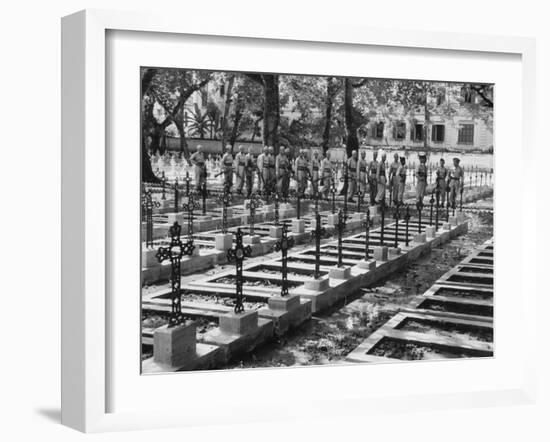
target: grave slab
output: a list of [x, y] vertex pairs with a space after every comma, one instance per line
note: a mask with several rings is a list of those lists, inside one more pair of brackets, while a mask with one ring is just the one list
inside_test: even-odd
[[279, 239], [282, 237], [282, 227], [280, 226], [270, 226], [269, 229], [269, 234], [270, 238]]
[[371, 259], [367, 261], [363, 259], [357, 263], [357, 266], [362, 269], [369, 270], [376, 268], [376, 261]]
[[388, 259], [388, 247], [386, 246], [377, 246], [373, 248], [373, 257], [375, 261], [387, 261]]
[[305, 229], [305, 220], [301, 219], [293, 219], [292, 222], [292, 232], [296, 234], [299, 234], [304, 233]]
[[300, 305], [300, 295], [291, 295], [283, 297], [284, 296], [276, 295], [271, 297], [270, 297], [268, 301], [268, 305], [270, 309], [275, 310], [290, 311], [296, 308]]
[[327, 276], [322, 276], [322, 277], [305, 281], [304, 286], [304, 288], [308, 290], [321, 291], [327, 290], [329, 287], [329, 277]]
[[222, 251], [226, 251], [232, 247], [233, 234], [229, 233], [221, 233], [215, 235], [215, 248], [218, 250]]
[[331, 268], [329, 274], [329, 278], [342, 280], [346, 280], [350, 278], [351, 278], [351, 274], [350, 269], [352, 268], [345, 266], [341, 267], [335, 267]]
[[155, 362], [175, 367], [183, 365], [185, 361], [191, 359], [195, 356], [196, 348], [196, 326], [194, 322], [187, 323], [173, 327], [163, 326], [155, 330], [153, 336], [154, 341], [153, 348], [153, 357]]
[[245, 311], [247, 312], [238, 313], [232, 312], [228, 314], [220, 316], [219, 323], [220, 331], [223, 333], [241, 335], [250, 333], [258, 327], [258, 311]]

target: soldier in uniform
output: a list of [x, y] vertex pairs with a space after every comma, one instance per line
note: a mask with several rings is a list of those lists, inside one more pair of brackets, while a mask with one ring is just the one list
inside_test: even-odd
[[246, 156], [244, 146], [240, 145], [238, 149], [239, 151], [235, 156], [235, 160], [236, 182], [236, 190], [238, 194], [242, 195], [242, 190], [244, 185], [245, 179], [245, 174]]
[[348, 202], [355, 202], [352, 197], [355, 195], [357, 188], [357, 173], [358, 165], [357, 150], [353, 150], [351, 157], [347, 160], [348, 182], [348, 192], [347, 194]]
[[389, 177], [388, 175], [390, 198], [390, 205], [393, 201], [397, 206], [398, 199], [397, 195], [399, 180], [397, 174], [398, 170], [400, 166], [399, 157], [398, 153], [394, 153], [394, 162], [390, 165], [389, 170]]
[[366, 151], [362, 149], [361, 153], [361, 157], [358, 162], [358, 174], [357, 172], [358, 180], [358, 186], [363, 198], [366, 194], [367, 190], [367, 169], [368, 165], [366, 159]]
[[267, 158], [268, 150], [267, 146], [264, 146], [262, 153], [258, 156], [257, 161], [257, 167], [259, 179], [259, 189], [262, 194], [266, 191], [266, 185], [268, 178], [268, 162]]
[[288, 196], [288, 183], [290, 172], [290, 161], [283, 146], [280, 146], [279, 153], [276, 157], [276, 163], [277, 191], [279, 195], [285, 198]]
[[449, 200], [452, 208], [455, 209], [456, 207], [456, 199], [458, 194], [462, 191], [464, 184], [464, 172], [462, 168], [459, 164], [461, 159], [454, 157], [453, 160], [453, 168], [449, 171], [447, 181], [448, 188], [450, 189]]
[[303, 196], [305, 191], [307, 187], [307, 182], [309, 171], [308, 162], [305, 153], [304, 149], [300, 149], [300, 156], [296, 159], [295, 166], [295, 175], [297, 182], [297, 190], [299, 195]]
[[206, 180], [206, 168], [205, 157], [202, 146], [198, 145], [195, 152], [190, 156], [190, 161], [194, 167], [195, 187], [197, 191], [201, 190]]
[[247, 193], [247, 198], [250, 198], [253, 188], [254, 176], [254, 172], [256, 168], [256, 163], [252, 151], [252, 147], [249, 147], [248, 152], [245, 156], [245, 161], [244, 174], [246, 183]]
[[311, 182], [312, 188], [312, 195], [317, 196], [319, 189], [319, 182], [320, 180], [319, 175], [320, 165], [319, 154], [318, 150], [313, 150], [313, 156], [311, 160], [310, 169]]
[[426, 164], [427, 158], [425, 153], [419, 153], [419, 164], [416, 170], [416, 190], [417, 202], [423, 204], [423, 200], [425, 195], [427, 184], [427, 178], [428, 170]]
[[381, 155], [381, 160], [378, 164], [377, 173], [376, 172], [377, 180], [377, 191], [375, 201], [376, 204], [385, 204], [385, 197], [387, 181], [386, 172], [386, 156], [385, 152], [381, 152], [380, 157]]
[[400, 164], [396, 174], [397, 184], [397, 189], [393, 188], [396, 195], [395, 201], [398, 206], [403, 204], [404, 193], [405, 189], [407, 173], [406, 159], [404, 156], [400, 158]]
[[445, 165], [445, 161], [442, 157], [440, 160], [440, 164], [436, 170], [436, 191], [439, 195], [440, 207], [444, 207], [445, 203], [445, 199], [447, 183], [447, 179], [448, 171]]
[[378, 184], [377, 173], [379, 164], [377, 160], [378, 152], [374, 150], [373, 155], [373, 160], [369, 163], [368, 178], [369, 183], [370, 203], [372, 205], [374, 205], [376, 200], [377, 188]]
[[231, 153], [231, 145], [226, 145], [226, 151], [222, 159], [222, 164], [224, 176], [224, 186], [230, 191], [233, 184], [233, 157]]

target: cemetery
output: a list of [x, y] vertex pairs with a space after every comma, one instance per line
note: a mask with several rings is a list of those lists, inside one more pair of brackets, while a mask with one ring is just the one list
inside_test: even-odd
[[[328, 199], [293, 193], [287, 198], [254, 194], [249, 198], [230, 194], [214, 181], [210, 191], [194, 191], [192, 179], [163, 182], [159, 185], [144, 185], [142, 203], [142, 354], [142, 373], [150, 373], [227, 368], [244, 356], [304, 327], [309, 322], [345, 304], [350, 294], [374, 285], [452, 240], [467, 233], [470, 214], [480, 210], [475, 207], [492, 197], [491, 173], [487, 177], [464, 187], [459, 207], [439, 206], [433, 187], [426, 205], [415, 204], [413, 187], [407, 190], [405, 203], [399, 206], [371, 205], [361, 197], [356, 204], [349, 203], [334, 190]], [[381, 362], [398, 360], [461, 357], [482, 357], [492, 355], [492, 320], [493, 246], [490, 240], [441, 276], [431, 288], [402, 309], [345, 356], [344, 362]]]

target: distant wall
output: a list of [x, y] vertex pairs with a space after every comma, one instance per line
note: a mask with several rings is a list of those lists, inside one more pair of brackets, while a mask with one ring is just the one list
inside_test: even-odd
[[[222, 147], [221, 140], [202, 139], [187, 139], [190, 152], [195, 152], [197, 145], [202, 145], [204, 153], [215, 154], [221, 154], [223, 150]], [[235, 142], [235, 150], [242, 144], [247, 152], [249, 147], [252, 147], [254, 155], [260, 155], [263, 146], [261, 142]], [[179, 138], [173, 137], [167, 137], [166, 140], [168, 150], [173, 151], [179, 151], [180, 147], [180, 142]]]

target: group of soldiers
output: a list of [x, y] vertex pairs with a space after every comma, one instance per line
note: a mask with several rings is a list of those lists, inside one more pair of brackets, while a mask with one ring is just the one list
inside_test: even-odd
[[[335, 191], [335, 167], [330, 158], [330, 151], [323, 154], [315, 149], [309, 159], [307, 149], [301, 149], [296, 159], [292, 161], [290, 148], [281, 146], [276, 156], [272, 146], [265, 146], [256, 159], [250, 147], [246, 153], [244, 146], [240, 145], [236, 154], [232, 155], [232, 147], [227, 145], [221, 161], [221, 170], [217, 176], [224, 174], [224, 187], [230, 191], [233, 186], [233, 175], [236, 177], [235, 192], [244, 196], [243, 190], [246, 186], [246, 198], [253, 193], [254, 177], [258, 175], [258, 190], [265, 195], [277, 194], [283, 198], [288, 198], [291, 178], [296, 180], [297, 193], [303, 197], [310, 182], [312, 195], [327, 198], [330, 191]], [[366, 158], [366, 151], [362, 149], [360, 159], [355, 149], [345, 163], [347, 179], [347, 198], [349, 202], [355, 202], [354, 197], [365, 198], [368, 192], [371, 205], [386, 204], [386, 195], [389, 190], [389, 204], [399, 205], [403, 204], [407, 175], [406, 158], [395, 153], [393, 163], [387, 164], [385, 151], [374, 151], [370, 163]], [[461, 159], [454, 157], [452, 168], [447, 168], [442, 158], [436, 172], [435, 191], [439, 198], [439, 204], [443, 207], [445, 203], [445, 194], [449, 195], [449, 203], [454, 209], [457, 197], [462, 191], [464, 184], [464, 172], [459, 163]], [[422, 204], [427, 191], [428, 177], [427, 157], [425, 153], [419, 153], [419, 165], [415, 169], [417, 202]], [[200, 144], [190, 160], [194, 167], [196, 187], [200, 190], [205, 185], [207, 176], [206, 157]]]
[[[386, 159], [386, 153], [382, 151], [374, 151], [372, 161], [366, 162], [366, 151], [362, 150], [360, 160], [356, 151], [354, 150], [346, 163], [348, 179], [347, 197], [349, 202], [354, 202], [353, 196], [361, 198], [369, 193], [371, 205], [386, 204], [386, 194], [389, 190], [389, 203], [397, 206], [403, 204], [408, 171], [405, 157], [395, 153], [393, 162], [388, 165]], [[453, 160], [453, 167], [449, 169], [445, 166], [445, 160], [442, 158], [436, 172], [436, 179], [434, 191], [438, 198], [438, 203], [442, 208], [445, 204], [445, 196], [448, 192], [450, 206], [455, 208], [458, 195], [463, 191], [464, 181], [464, 172], [460, 164], [460, 159], [456, 157]], [[416, 186], [416, 199], [418, 204], [423, 204], [428, 185], [428, 176], [427, 157], [426, 153], [419, 153], [419, 163], [415, 170]]]

